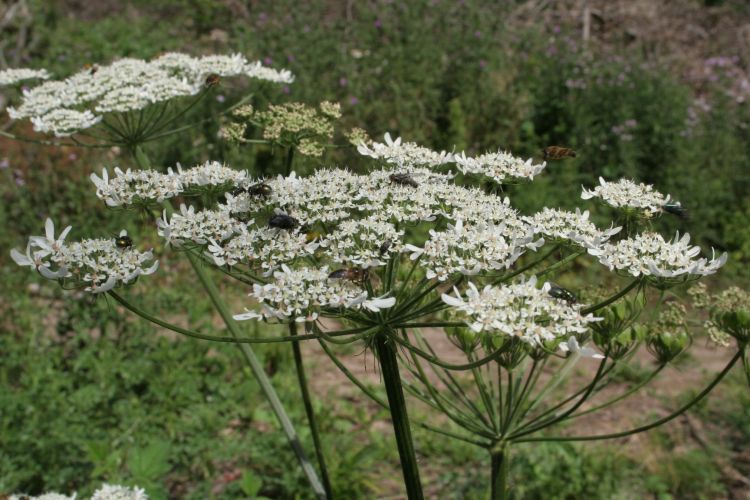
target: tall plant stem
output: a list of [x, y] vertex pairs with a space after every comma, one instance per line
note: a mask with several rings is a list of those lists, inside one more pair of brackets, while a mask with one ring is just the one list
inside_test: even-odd
[[499, 448], [494, 448], [490, 450], [491, 456], [491, 500], [505, 500], [509, 498], [508, 493], [509, 488], [507, 483], [509, 467], [509, 449], [510, 443], [504, 442]]
[[289, 176], [292, 170], [292, 166], [294, 158], [294, 151], [295, 151], [293, 146], [290, 146], [288, 150], [285, 162], [285, 176]]
[[409, 500], [423, 500], [423, 495], [418, 468], [401, 381], [395, 344], [381, 331], [375, 338], [375, 347], [380, 363], [388, 400], [392, 421], [397, 443], [404, 480]]
[[[281, 426], [316, 496], [321, 499], [326, 499], [326, 492], [314, 468], [307, 457], [302, 447], [295, 429], [262, 366], [249, 345], [245, 344], [236, 344], [244, 356]], [[199, 259], [190, 252], [185, 252], [200, 281], [223, 320], [227, 328], [233, 337], [240, 338], [240, 331], [228, 307], [221, 298], [219, 293], [209, 274], [203, 267]]]
[[[314, 446], [320, 472], [327, 498], [333, 499], [332, 489], [321, 442], [316, 419], [309, 391], [301, 350], [300, 341], [294, 340], [292, 345], [298, 381]], [[297, 336], [297, 325], [294, 321], [289, 324], [289, 332], [290, 336]]]

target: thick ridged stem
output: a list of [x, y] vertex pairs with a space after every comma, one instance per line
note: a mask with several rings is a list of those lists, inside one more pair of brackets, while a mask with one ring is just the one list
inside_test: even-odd
[[421, 485], [418, 468], [402, 386], [395, 345], [382, 331], [374, 338], [377, 355], [379, 359], [389, 404], [393, 427], [397, 443], [404, 480], [409, 500], [420, 500], [424, 498]]

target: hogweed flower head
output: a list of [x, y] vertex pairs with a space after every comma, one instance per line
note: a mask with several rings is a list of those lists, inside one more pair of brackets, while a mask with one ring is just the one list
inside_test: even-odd
[[291, 83], [293, 75], [285, 70], [279, 71], [263, 67], [259, 62], [251, 63], [242, 54], [205, 56], [195, 58], [185, 54], [169, 53], [149, 61], [130, 58], [119, 59], [110, 64], [86, 68], [64, 80], [51, 80], [25, 91], [20, 105], [14, 108], [7, 108], [12, 119], [31, 119], [35, 130], [60, 136], [69, 135], [94, 126], [108, 113], [123, 113], [142, 110], [148, 106], [169, 101], [176, 98], [197, 95], [206, 88], [206, 80], [208, 76], [229, 77], [245, 75], [253, 78], [277, 82]]
[[480, 290], [470, 282], [464, 296], [456, 290], [451, 294], [442, 294], [442, 300], [456, 311], [457, 316], [464, 319], [473, 332], [489, 337], [517, 338], [532, 346], [539, 346], [549, 341], [559, 340], [587, 332], [591, 323], [600, 320], [591, 314], [585, 315], [580, 314], [581, 304], [574, 304], [552, 297], [549, 293], [550, 283], [545, 283], [538, 289], [536, 277], [532, 277], [527, 281], [495, 287], [489, 285]]
[[[54, 224], [50, 219], [46, 219], [46, 236], [32, 236], [29, 240], [24, 254], [15, 249], [11, 250], [11, 256], [17, 265], [35, 268], [45, 278], [58, 281], [65, 287], [81, 288], [94, 294], [106, 292], [118, 286], [123, 286], [131, 283], [140, 276], [154, 273], [158, 267], [158, 261], [154, 261], [152, 251], [141, 252], [128, 245], [121, 245], [116, 238], [102, 239], [85, 239], [79, 242], [66, 243], [65, 238], [72, 227], [68, 226], [58, 237], [54, 237]], [[121, 232], [120, 238], [127, 236], [127, 232]]]
[[499, 151], [484, 154], [474, 157], [467, 157], [464, 152], [454, 157], [458, 169], [464, 174], [473, 174], [483, 176], [498, 184], [506, 184], [525, 180], [530, 181], [546, 167], [546, 163], [535, 164], [531, 158], [524, 160], [506, 152]]
[[605, 230], [598, 229], [589, 219], [589, 212], [576, 209], [575, 213], [546, 207], [539, 212], [525, 219], [536, 231], [549, 239], [562, 240], [587, 248], [596, 248], [620, 231], [621, 227], [611, 227]]
[[600, 177], [600, 185], [590, 190], [582, 188], [581, 198], [586, 200], [594, 198], [598, 198], [608, 205], [620, 209], [627, 209], [639, 211], [646, 217], [652, 217], [661, 212], [665, 204], [669, 203], [670, 197], [655, 190], [652, 186], [642, 183], [638, 183], [625, 179], [621, 179], [616, 182], [609, 182]]
[[427, 167], [432, 168], [453, 162], [453, 155], [444, 151], [436, 152], [430, 149], [411, 142], [402, 142], [401, 138], [392, 139], [390, 133], [386, 133], [384, 136], [385, 143], [373, 142], [368, 143], [362, 142], [358, 144], [357, 150], [361, 155], [384, 161], [389, 164], [394, 164], [399, 167]]
[[714, 254], [710, 260], [704, 257], [698, 257], [701, 249], [697, 246], [689, 246], [690, 234], [685, 234], [680, 239], [679, 232], [672, 241], [666, 241], [661, 234], [648, 232], [613, 243], [606, 243], [597, 248], [589, 248], [588, 253], [597, 257], [602, 264], [612, 270], [636, 277], [645, 277], [653, 284], [660, 287], [669, 286], [712, 274], [725, 264], [727, 257], [726, 252], [717, 258]]
[[0, 87], [16, 85], [22, 82], [30, 80], [47, 80], [52, 76], [44, 69], [39, 70], [24, 68], [11, 68], [0, 71]]
[[250, 296], [262, 304], [261, 312], [252, 311], [234, 316], [236, 320], [256, 319], [261, 318], [265, 319], [290, 320], [298, 322], [314, 321], [322, 310], [358, 309], [362, 308], [375, 312], [391, 307], [395, 304], [395, 297], [369, 297], [367, 292], [351, 281], [344, 279], [332, 278], [328, 268], [312, 269], [305, 267], [293, 269], [282, 264], [282, 270], [274, 273], [274, 281], [265, 285], [255, 284]]

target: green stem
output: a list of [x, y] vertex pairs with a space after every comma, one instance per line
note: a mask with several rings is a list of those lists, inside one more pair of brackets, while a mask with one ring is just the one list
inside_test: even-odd
[[626, 287], [618, 292], [607, 299], [599, 303], [583, 309], [581, 310], [581, 314], [587, 314], [598, 310], [609, 305], [628, 293], [631, 290], [641, 282], [641, 279], [637, 279], [632, 282]]
[[558, 245], [554, 245], [551, 249], [535, 260], [513, 271], [512, 273], [502, 276], [492, 283], [493, 286], [506, 282], [518, 275], [536, 266], [544, 261], [556, 251], [561, 247]]
[[[237, 344], [259, 384], [282, 428], [316, 496], [321, 499], [326, 499], [326, 493], [314, 468], [307, 457], [302, 447], [297, 434], [278, 396], [259, 361], [250, 346], [243, 344]], [[240, 338], [240, 331], [228, 307], [220, 297], [218, 290], [207, 272], [196, 257], [190, 251], [185, 253], [203, 286], [232, 336], [236, 338]]]
[[501, 444], [500, 449], [493, 449], [490, 451], [491, 455], [491, 500], [505, 500], [509, 498], [508, 494], [509, 490], [508, 486], [509, 456], [509, 442]]
[[291, 174], [293, 161], [294, 159], [294, 147], [289, 147], [286, 158], [285, 165], [285, 176], [288, 176], [287, 177]]
[[395, 347], [383, 331], [375, 336], [375, 346], [381, 367], [383, 380], [385, 385], [394, 431], [396, 438], [407, 494], [409, 500], [423, 500], [423, 496], [419, 473], [403, 391]]
[[535, 274], [536, 277], [541, 277], [554, 271], [574, 260], [586, 253], [583, 251], [577, 251], [554, 264]]
[[513, 440], [517, 442], [550, 441], [589, 441], [620, 438], [646, 431], [659, 426], [681, 415], [703, 399], [726, 375], [740, 358], [743, 352], [738, 351], [716, 378], [700, 393], [692, 400], [674, 412], [656, 421], [649, 424], [626, 431], [609, 434], [586, 436], [547, 436], [523, 438]]
[[[328, 499], [333, 499], [332, 489], [324, 456], [316, 419], [311, 399], [308, 385], [299, 341], [294, 340], [292, 345], [298, 380], [312, 438], [324, 488]], [[297, 324], [294, 322], [289, 322], [289, 335], [293, 337], [297, 336]]]

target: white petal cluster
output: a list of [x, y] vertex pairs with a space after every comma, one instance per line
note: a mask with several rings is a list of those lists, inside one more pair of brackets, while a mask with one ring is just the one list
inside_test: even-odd
[[39, 70], [24, 68], [12, 68], [0, 71], [0, 87], [14, 85], [24, 81], [36, 79], [43, 80], [49, 79], [51, 75], [44, 69]]
[[97, 189], [96, 193], [98, 197], [106, 202], [108, 206], [124, 206], [151, 201], [161, 202], [167, 199], [189, 192], [191, 188], [209, 185], [222, 185], [226, 184], [237, 185], [242, 184], [247, 177], [247, 172], [234, 170], [219, 163], [210, 161], [184, 171], [178, 163], [176, 172], [169, 168], [166, 173], [150, 170], [140, 170], [134, 171], [130, 169], [123, 171], [116, 167], [114, 171], [115, 176], [110, 179], [108, 171], [103, 169], [101, 177], [92, 173], [90, 177]]
[[360, 220], [352, 219], [343, 222], [329, 235], [324, 238], [321, 244], [332, 261], [362, 268], [367, 268], [385, 265], [391, 254], [400, 252], [404, 230], [397, 230], [393, 224], [378, 219], [374, 217]]
[[474, 332], [502, 336], [516, 337], [534, 346], [539, 345], [543, 342], [586, 332], [589, 324], [599, 320], [590, 314], [583, 317], [580, 312], [581, 304], [571, 304], [549, 296], [550, 283], [546, 283], [540, 288], [536, 288], [536, 278], [533, 277], [527, 281], [498, 287], [488, 285], [480, 291], [470, 282], [465, 293], [465, 300], [455, 289], [455, 295], [443, 294], [442, 299], [445, 303], [454, 308], [460, 317], [464, 317], [467, 324]]
[[525, 217], [524, 220], [534, 228], [535, 232], [542, 234], [551, 239], [568, 240], [586, 248], [593, 248], [597, 247], [614, 235], [620, 232], [621, 227], [611, 227], [606, 230], [599, 230], [589, 219], [589, 212], [576, 209], [576, 213], [557, 209], [546, 208], [530, 217]]
[[128, 58], [117, 60], [108, 65], [86, 68], [64, 80], [46, 82], [31, 89], [25, 90], [21, 104], [16, 108], [8, 108], [9, 115], [15, 119], [30, 118], [36, 131], [61, 135], [68, 135], [90, 127], [99, 122], [105, 113], [139, 111], [152, 104], [166, 102], [174, 98], [195, 95], [204, 90], [206, 77], [213, 74], [223, 77], [244, 76], [281, 83], [291, 83], [293, 76], [289, 71], [277, 71], [263, 66], [258, 62], [249, 62], [242, 54], [205, 56], [196, 58], [184, 54], [169, 53], [150, 61]]
[[712, 274], [725, 264], [727, 258], [726, 253], [718, 258], [714, 255], [710, 261], [704, 257], [699, 257], [700, 250], [699, 246], [690, 246], [690, 234], [685, 234], [681, 239], [678, 232], [673, 241], [666, 241], [660, 234], [649, 232], [613, 243], [606, 243], [598, 248], [587, 250], [590, 254], [596, 256], [600, 262], [611, 270], [622, 272], [636, 277], [643, 276], [670, 280], [678, 278], [684, 280]]
[[241, 185], [248, 176], [246, 171], [241, 171], [235, 170], [219, 162], [213, 161], [208, 161], [205, 163], [183, 171], [179, 163], [177, 166], [177, 172], [170, 175], [177, 177], [185, 188], [193, 186], [202, 186], [211, 185], [216, 186], [229, 183], [235, 185]]
[[[31, 236], [24, 254], [15, 249], [11, 250], [11, 256], [18, 265], [33, 267], [46, 279], [59, 280], [64, 284], [82, 288], [90, 293], [100, 293], [108, 291], [117, 286], [130, 283], [141, 275], [148, 275], [154, 273], [158, 266], [151, 251], [141, 252], [131, 247], [119, 248], [114, 239], [88, 239], [68, 244], [64, 241], [71, 228], [67, 227], [56, 238], [54, 224], [49, 218], [45, 224], [45, 236]], [[128, 236], [123, 230], [120, 236]]]
[[76, 500], [77, 496], [77, 492], [69, 496], [55, 492], [49, 492], [38, 496], [20, 495], [16, 494], [8, 496], [9, 500]]
[[460, 155], [455, 155], [455, 161], [459, 170], [464, 174], [475, 174], [482, 175], [490, 179], [499, 184], [510, 182], [517, 180], [531, 180], [537, 175], [546, 167], [546, 163], [534, 164], [532, 159], [524, 160], [513, 155], [507, 152], [498, 151], [484, 154], [476, 157], [467, 157], [463, 151]]
[[383, 297], [368, 299], [368, 293], [353, 282], [341, 279], [330, 279], [328, 266], [317, 269], [304, 268], [292, 269], [284, 265], [281, 270], [274, 273], [274, 282], [264, 285], [254, 285], [251, 296], [262, 304], [261, 312], [253, 311], [233, 316], [238, 320], [257, 319], [268, 319], [289, 320], [300, 322], [316, 320], [321, 309], [362, 308], [375, 312], [395, 305], [395, 299]]
[[104, 201], [109, 206], [127, 206], [138, 202], [155, 201], [160, 202], [177, 195], [183, 191], [183, 185], [181, 177], [170, 172], [166, 174], [150, 170], [138, 170], [134, 171], [130, 169], [123, 171], [116, 167], [114, 171], [115, 176], [110, 179], [107, 169], [103, 169], [101, 178], [92, 172], [90, 178], [96, 187], [96, 196]]
[[103, 117], [97, 116], [88, 110], [82, 111], [61, 108], [55, 109], [41, 116], [30, 117], [35, 131], [39, 132], [52, 134], [58, 137], [64, 137], [69, 136], [79, 131], [96, 125]]
[[464, 225], [460, 219], [456, 224], [443, 231], [430, 230], [430, 237], [422, 248], [409, 244], [404, 245], [405, 250], [411, 252], [411, 260], [421, 259], [421, 263], [426, 269], [426, 278], [431, 279], [436, 278], [441, 281], [445, 281], [454, 273], [473, 275], [486, 270], [508, 269], [527, 249], [536, 249], [544, 244], [543, 238], [534, 242], [532, 230], [523, 239], [515, 239], [506, 234], [506, 226], [482, 223], [469, 225]]
[[118, 485], [103, 484], [100, 488], [93, 493], [91, 500], [148, 500], [148, 496], [143, 488], [135, 487], [130, 487]]
[[356, 149], [361, 155], [385, 161], [388, 163], [395, 164], [400, 167], [435, 167], [453, 162], [453, 154], [443, 151], [437, 152], [410, 142], [402, 142], [400, 137], [393, 140], [390, 134], [386, 133], [384, 137], [385, 143], [373, 142], [369, 144], [362, 143]]
[[243, 227], [238, 233], [223, 241], [212, 239], [206, 251], [218, 266], [233, 266], [239, 263], [249, 264], [261, 271], [264, 276], [268, 276], [284, 264], [290, 264], [299, 259], [313, 256], [320, 245], [317, 240], [312, 240], [304, 233], [298, 231], [288, 232], [266, 227], [249, 230]]
[[162, 218], [157, 220], [158, 234], [164, 238], [171, 245], [180, 246], [187, 241], [203, 245], [210, 241], [221, 242], [228, 239], [234, 235], [242, 233], [246, 228], [247, 223], [234, 218], [228, 210], [221, 208], [214, 210], [202, 210], [196, 211], [194, 207], [181, 204], [179, 213], [173, 213], [170, 219], [165, 210]]
[[638, 183], [625, 179], [621, 179], [616, 182], [608, 182], [599, 177], [600, 185], [589, 191], [583, 187], [581, 197], [583, 199], [599, 198], [604, 202], [609, 205], [616, 208], [628, 208], [641, 210], [648, 216], [652, 216], [660, 212], [665, 204], [669, 202], [670, 197], [655, 190], [653, 186], [642, 183]]

